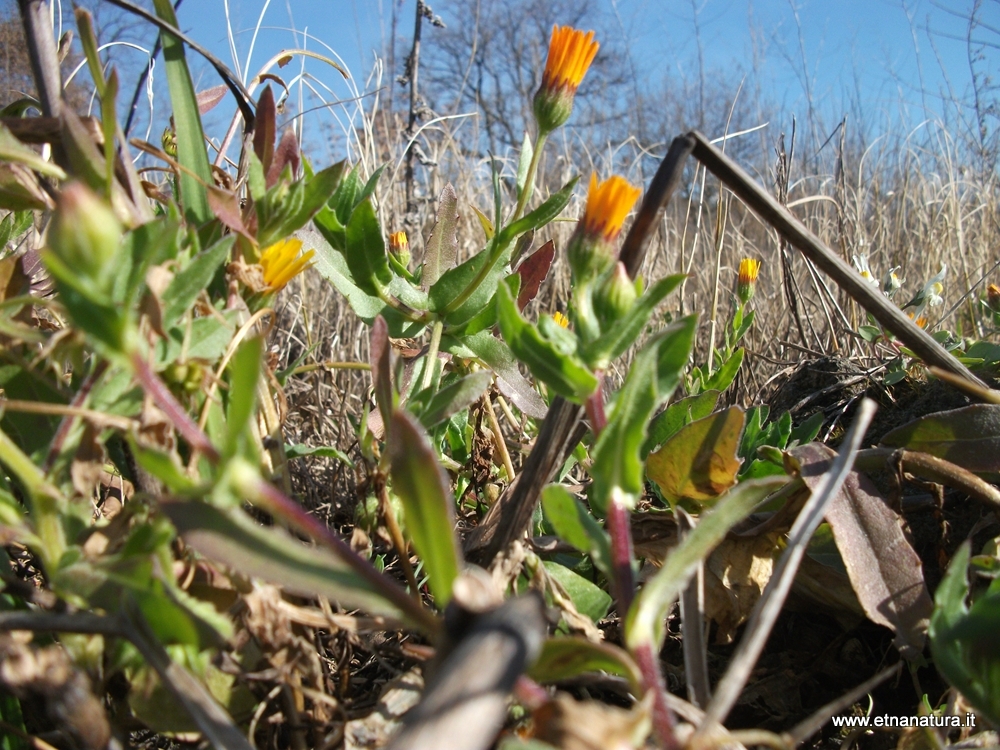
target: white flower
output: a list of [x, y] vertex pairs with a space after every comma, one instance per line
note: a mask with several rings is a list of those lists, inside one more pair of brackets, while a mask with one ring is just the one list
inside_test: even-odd
[[872, 273], [869, 266], [868, 259], [866, 254], [852, 256], [854, 264], [863, 278], [876, 287], [878, 287], [879, 283]]
[[903, 281], [899, 279], [896, 272], [900, 269], [900, 265], [889, 269], [883, 278], [882, 283], [883, 291], [886, 296], [891, 298], [901, 288]]

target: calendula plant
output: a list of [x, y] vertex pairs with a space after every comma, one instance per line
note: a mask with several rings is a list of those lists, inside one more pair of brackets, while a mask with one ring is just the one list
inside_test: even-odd
[[[643, 280], [638, 274], [644, 237], [672, 187], [658, 173], [624, 242], [620, 236], [642, 190], [620, 176], [590, 176], [583, 212], [564, 247], [534, 243], [569, 206], [578, 179], [533, 204], [547, 138], [570, 119], [577, 90], [599, 50], [593, 33], [556, 26], [534, 103], [535, 134], [524, 141], [510, 196], [494, 164], [492, 216], [479, 215], [485, 242], [470, 258], [457, 257], [458, 194], [446, 187], [420, 263], [414, 263], [408, 236], [379, 222], [379, 176], [341, 162], [315, 172], [289, 133], [276, 137], [277, 106], [270, 86], [256, 100], [228, 74], [243, 120], [245, 149], [235, 179], [209, 165], [199, 111], [172, 5], [154, 0], [174, 112], [163, 147], [136, 143], [169, 171], [169, 185], [144, 182], [135, 171], [116, 117], [117, 73], [104, 71], [88, 13], [77, 10], [81, 38], [101, 106], [99, 140], [67, 108], [57, 108], [56, 161], [48, 161], [0, 125], [0, 154], [10, 178], [0, 195], [4, 244], [39, 228], [38, 253], [54, 291], [42, 293], [23, 253], [0, 258], [3, 413], [0, 428], [0, 540], [30, 564], [38, 585], [3, 572], [0, 629], [59, 632], [59, 647], [0, 637], [3, 659], [62, 659], [64, 679], [44, 683], [46, 699], [80, 745], [106, 747], [114, 730], [83, 675], [128, 683], [113, 699], [114, 715], [166, 732], [197, 731], [218, 748], [250, 748], [266, 705], [238, 675], [281, 674], [290, 715], [338, 704], [320, 667], [305, 686], [294, 653], [304, 640], [275, 626], [290, 611], [313, 628], [398, 631], [436, 649], [423, 701], [402, 723], [394, 747], [417, 747], [449, 720], [448, 746], [486, 748], [505, 720], [509, 693], [534, 712], [537, 738], [566, 706], [544, 686], [600, 671], [623, 677], [636, 703], [619, 714], [629, 746], [706, 747], [741, 740], [722, 729], [823, 515], [866, 614], [894, 631], [901, 654], [918, 658], [931, 605], [916, 558], [889, 507], [850, 465], [858, 451], [868, 406], [839, 457], [813, 440], [820, 425], [814, 418], [794, 430], [787, 414], [768, 424], [765, 409], [716, 408], [741, 366], [760, 261], [744, 259], [717, 370], [688, 370], [698, 319], [690, 315], [660, 327], [655, 312], [684, 277]], [[292, 497], [289, 460], [311, 450], [284, 444], [281, 388], [296, 367], [275, 374], [263, 352], [277, 294], [312, 267], [331, 283], [369, 327], [369, 363], [375, 404], [361, 415], [356, 454], [326, 453], [365, 472], [360, 515], [390, 540], [401, 575], [390, 572], [310, 514]], [[699, 575], [710, 556], [730, 554], [733, 527], [764, 506], [776, 515], [742, 534], [761, 537], [778, 564], [752, 608], [729, 619], [750, 622], [732, 665], [710, 695], [704, 661]], [[931, 638], [950, 679], [989, 711], [987, 682], [969, 661], [991, 594], [965, 610], [957, 567], [940, 599]], [[886, 437], [907, 471], [931, 473], [990, 499], [989, 492], [936, 437], [954, 428], [953, 415], [902, 428]], [[468, 563], [456, 521], [460, 503], [468, 523], [484, 503], [502, 524], [555, 532], [557, 551], [513, 539], [487, 574]], [[681, 597], [689, 694], [700, 708], [667, 693], [660, 656], [672, 605]], [[572, 277], [564, 315], [527, 314], [557, 252], [564, 254]], [[2, 728], [28, 736], [18, 700], [40, 690], [40, 677], [0, 671]], [[516, 466], [493, 404], [511, 429], [535, 441], [527, 460]], [[672, 528], [671, 541], [637, 549], [632, 530], [644, 522]], [[305, 616], [299, 600], [269, 599], [263, 581], [324, 605]], [[860, 546], [850, 509], [858, 506], [874, 518], [862, 532], [885, 543]], [[473, 481], [482, 442], [495, 446], [499, 465]], [[619, 642], [605, 641], [597, 625], [614, 606], [620, 626]], [[560, 614], [550, 637], [541, 600], [521, 589], [541, 591]], [[861, 457], [877, 468], [889, 459], [885, 448]], [[68, 696], [82, 692], [86, 711], [67, 711]], [[117, 481], [121, 497], [113, 512], [105, 497]], [[628, 357], [618, 389], [608, 374]], [[639, 586], [641, 560], [656, 560]], [[666, 405], [685, 380], [689, 393]], [[405, 337], [409, 361], [395, 355]]]

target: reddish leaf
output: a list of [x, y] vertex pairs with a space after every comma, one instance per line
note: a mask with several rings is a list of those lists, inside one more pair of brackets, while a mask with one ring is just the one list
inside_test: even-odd
[[286, 128], [283, 132], [282, 136], [274, 153], [272, 164], [266, 175], [266, 184], [270, 187], [277, 182], [286, 165], [290, 165], [293, 178], [297, 174], [300, 164], [300, 154], [296, 137], [292, 128]]
[[212, 110], [225, 96], [228, 91], [228, 87], [224, 84], [216, 86], [200, 92], [196, 96], [199, 113], [203, 115]]
[[209, 187], [207, 191], [208, 203], [213, 214], [229, 229], [249, 239], [253, 239], [246, 227], [243, 220], [238, 197], [233, 193], [214, 187]]
[[[253, 143], [255, 153], [262, 164], [264, 173], [268, 173], [273, 158], [276, 129], [276, 108], [273, 93], [270, 86], [266, 86], [258, 101], [254, 127]], [[268, 183], [267, 187], [271, 187], [271, 183]]]
[[[906, 658], [913, 658], [921, 653], [933, 604], [926, 588], [920, 559], [904, 536], [898, 515], [890, 508], [866, 475], [853, 470], [825, 513], [855, 592], [869, 619], [896, 632], [895, 645]], [[813, 490], [835, 457], [834, 451], [818, 442], [793, 449], [790, 453], [798, 463], [803, 481]]]
[[517, 301], [518, 308], [521, 312], [537, 294], [542, 282], [546, 278], [554, 257], [554, 242], [549, 240], [530, 256], [518, 267], [517, 272], [521, 279], [520, 290]]

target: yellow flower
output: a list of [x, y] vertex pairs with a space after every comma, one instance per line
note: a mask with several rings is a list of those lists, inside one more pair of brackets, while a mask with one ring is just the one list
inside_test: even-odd
[[316, 252], [312, 249], [299, 256], [303, 244], [301, 240], [292, 238], [280, 241], [270, 246], [262, 251], [259, 263], [263, 269], [264, 281], [271, 291], [277, 291], [281, 289], [293, 278], [307, 268], [312, 266], [311, 260]]
[[397, 255], [408, 251], [408, 239], [405, 231], [398, 231], [400, 232], [391, 233], [389, 239], [390, 249]]
[[990, 309], [995, 312], [1000, 312], [1000, 287], [992, 283], [988, 285], [987, 292], [987, 298]]
[[739, 271], [739, 283], [742, 285], [754, 284], [757, 280], [761, 263], [758, 259], [745, 258], [740, 260]]
[[533, 102], [535, 116], [541, 133], [549, 133], [564, 124], [571, 114], [575, 93], [598, 51], [599, 45], [594, 39], [594, 31], [585, 32], [569, 27], [553, 26], [546, 65], [541, 84]]
[[557, 311], [552, 314], [553, 320], [560, 326], [563, 328], [568, 328], [569, 324], [569, 319], [562, 313]]
[[584, 282], [594, 278], [610, 269], [614, 262], [615, 256], [612, 244], [619, 234], [625, 219], [642, 190], [616, 175], [603, 182], [598, 182], [596, 174], [592, 174], [584, 214], [569, 244], [568, 257], [575, 282]]

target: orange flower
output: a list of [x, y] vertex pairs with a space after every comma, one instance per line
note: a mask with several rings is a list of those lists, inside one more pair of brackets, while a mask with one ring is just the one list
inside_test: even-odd
[[546, 65], [543, 77], [542, 87], [551, 90], [565, 88], [575, 92], [593, 61], [599, 48], [599, 43], [594, 41], [594, 31], [584, 32], [567, 26], [563, 27], [555, 25], [552, 31]]
[[575, 92], [598, 52], [599, 44], [593, 40], [594, 32], [585, 32], [569, 27], [553, 26], [547, 60], [540, 87], [534, 98], [533, 107], [540, 134], [548, 134], [566, 122], [571, 114]]
[[627, 216], [641, 192], [641, 189], [633, 186], [624, 179], [616, 175], [599, 184], [596, 174], [592, 174], [589, 187], [585, 211], [582, 222], [585, 233], [595, 236], [599, 235], [606, 241], [612, 241], [617, 237]]
[[405, 231], [398, 231], [400, 232], [391, 233], [389, 239], [390, 248], [394, 253], [399, 254], [408, 250], [408, 239]]
[[303, 242], [297, 239], [285, 239], [274, 244], [262, 251], [259, 263], [263, 269], [264, 283], [273, 291], [281, 290], [293, 278], [307, 268], [312, 266], [311, 260], [315, 253], [312, 249], [303, 254], [299, 255]]
[[755, 286], [758, 276], [761, 263], [759, 260], [748, 258], [742, 258], [739, 267], [739, 275], [737, 289], [737, 294], [740, 300], [745, 304], [754, 296], [755, 290]]
[[614, 176], [603, 182], [599, 182], [595, 173], [591, 178], [584, 215], [569, 244], [568, 257], [575, 282], [584, 282], [608, 271], [614, 263], [615, 256], [612, 244], [619, 234], [625, 219], [642, 191], [619, 176]]

